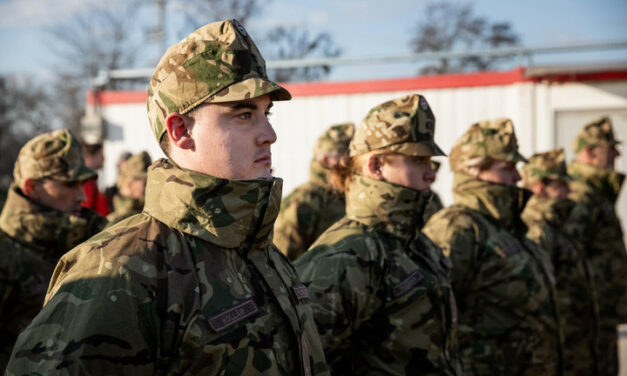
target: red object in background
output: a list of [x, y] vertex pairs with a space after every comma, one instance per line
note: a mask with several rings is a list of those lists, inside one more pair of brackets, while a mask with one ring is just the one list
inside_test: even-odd
[[86, 198], [86, 201], [82, 203], [82, 206], [93, 210], [106, 217], [110, 212], [106, 196], [98, 190], [97, 184], [97, 180], [93, 179], [86, 182], [83, 187]]

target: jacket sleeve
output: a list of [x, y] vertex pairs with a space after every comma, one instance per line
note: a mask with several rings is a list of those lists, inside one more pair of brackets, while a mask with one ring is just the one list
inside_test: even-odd
[[10, 375], [60, 374], [65, 375], [153, 375], [155, 370], [155, 350], [150, 346], [159, 340], [152, 337], [156, 331], [155, 303], [151, 297], [149, 286], [134, 285], [128, 277], [128, 266], [120, 262], [100, 263], [98, 258], [80, 251], [79, 247], [62, 259], [57, 266], [49, 290], [45, 306], [19, 337], [14, 348], [6, 373]]
[[451, 273], [452, 284], [454, 291], [458, 294], [470, 287], [470, 283], [474, 280], [474, 274], [477, 266], [482, 234], [480, 227], [471, 216], [462, 213], [452, 212], [445, 213], [441, 212], [432, 217], [422, 232], [439, 246], [445, 255], [451, 259], [453, 266]]
[[350, 334], [359, 328], [361, 324], [369, 319], [377, 305], [375, 301], [378, 288], [383, 274], [381, 258], [376, 256], [377, 247], [372, 239], [363, 237], [357, 240], [360, 244], [343, 239], [334, 244], [316, 246], [320, 240], [309, 251], [295, 261], [295, 266], [303, 283], [308, 287], [309, 295], [315, 320], [328, 361], [332, 364], [335, 354], [339, 354], [348, 347]]

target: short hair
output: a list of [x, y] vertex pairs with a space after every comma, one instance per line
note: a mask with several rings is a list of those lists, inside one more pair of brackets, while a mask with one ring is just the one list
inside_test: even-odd
[[454, 172], [461, 172], [466, 174], [472, 176], [476, 177], [480, 171], [488, 169], [492, 166], [495, 161], [494, 159], [488, 156], [480, 156], [468, 159], [457, 165]]

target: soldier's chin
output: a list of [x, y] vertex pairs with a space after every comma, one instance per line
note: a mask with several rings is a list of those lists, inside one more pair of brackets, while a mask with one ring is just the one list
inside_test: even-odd
[[264, 167], [260, 173], [258, 177], [260, 179], [271, 179], [273, 178], [272, 173], [272, 169], [269, 167]]

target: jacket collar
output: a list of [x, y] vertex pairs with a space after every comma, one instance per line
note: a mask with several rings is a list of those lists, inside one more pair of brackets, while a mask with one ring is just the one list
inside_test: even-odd
[[97, 216], [87, 209], [83, 209], [80, 216], [65, 213], [35, 202], [24, 196], [17, 187], [12, 186], [9, 191], [5, 205], [0, 216], [0, 229], [13, 239], [47, 257], [58, 257], [63, 253], [85, 240], [103, 227], [106, 222], [101, 216]]
[[575, 161], [574, 161], [569, 165], [568, 172], [576, 181], [582, 181], [594, 189], [595, 192], [610, 200], [613, 204], [616, 202], [625, 179], [625, 175], [610, 169], [604, 169], [588, 165]]
[[525, 223], [532, 223], [545, 222], [559, 228], [563, 226], [568, 218], [570, 212], [574, 206], [574, 201], [567, 199], [556, 199], [545, 196], [533, 195], [525, 207], [522, 217]]
[[422, 213], [430, 194], [391, 183], [357, 175], [350, 184], [346, 197], [346, 216], [350, 219], [354, 220], [380, 231], [386, 232], [405, 241], [411, 240], [422, 226]]
[[280, 206], [282, 179], [232, 180], [222, 179], [178, 167], [173, 161], [162, 159], [150, 166], [148, 174], [144, 211], [166, 225], [224, 248], [235, 248], [247, 250], [254, 246], [265, 246], [272, 241], [272, 231]]
[[313, 160], [310, 165], [310, 176], [309, 181], [315, 185], [323, 187], [328, 187], [328, 170], [324, 168], [320, 162]]
[[518, 226], [522, 225], [521, 215], [524, 208], [531, 195], [530, 191], [513, 186], [483, 181], [462, 173], [455, 173], [453, 195], [455, 203], [469, 208], [479, 212], [491, 218], [509, 231], [513, 231]]

